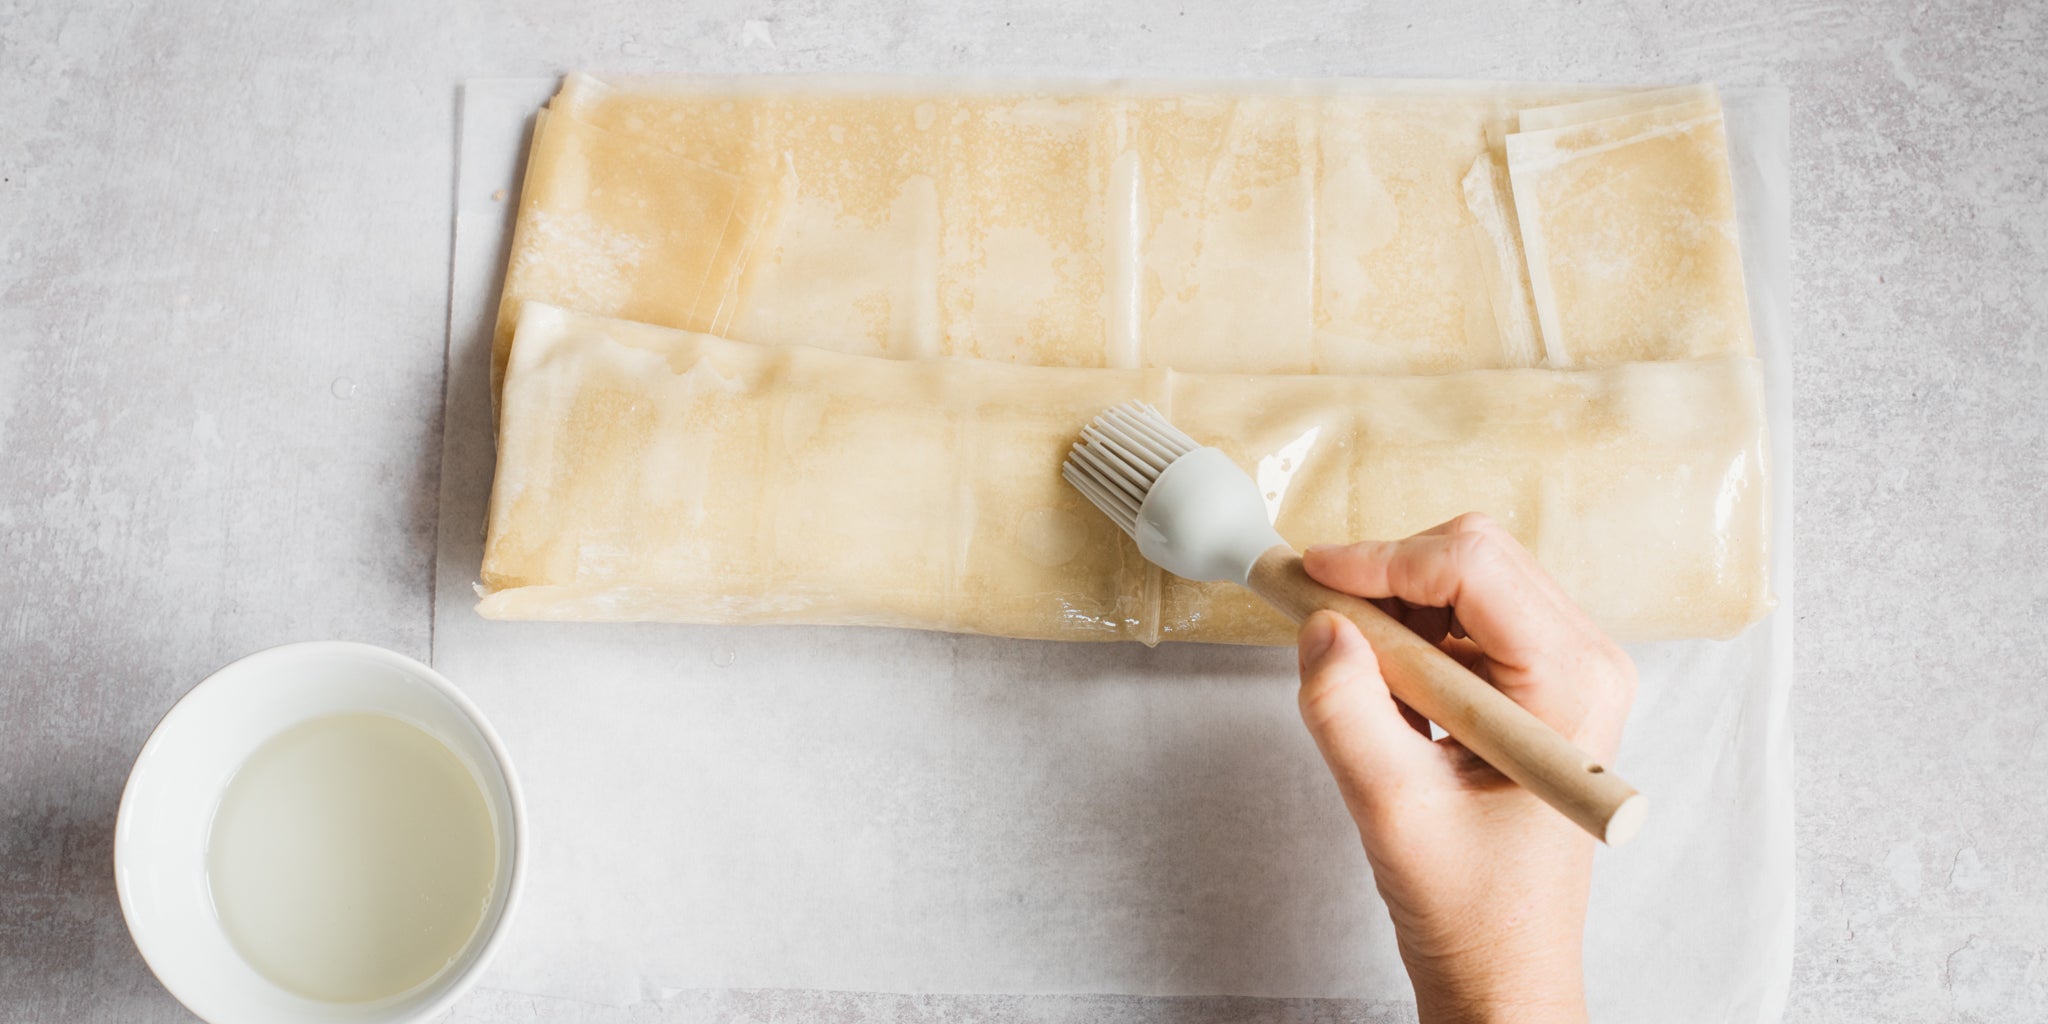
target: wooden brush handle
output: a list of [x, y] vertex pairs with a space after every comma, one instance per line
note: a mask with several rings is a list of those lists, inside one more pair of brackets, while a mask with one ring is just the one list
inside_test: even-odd
[[1494, 768], [1544, 800], [1611, 847], [1627, 841], [1640, 827], [1647, 808], [1645, 797], [1535, 716], [1369, 601], [1327, 588], [1306, 575], [1300, 556], [1289, 546], [1278, 545], [1261, 555], [1250, 572], [1248, 586], [1298, 624], [1317, 610], [1329, 609], [1353, 620], [1374, 650], [1390, 692], [1407, 706], [1429, 719]]

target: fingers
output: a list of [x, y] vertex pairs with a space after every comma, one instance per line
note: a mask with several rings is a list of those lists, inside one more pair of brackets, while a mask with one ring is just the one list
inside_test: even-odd
[[1625, 654], [1607, 638], [1506, 530], [1483, 516], [1470, 513], [1403, 540], [1310, 548], [1303, 557], [1306, 572], [1325, 585], [1399, 608], [1397, 619], [1465, 664], [1563, 734], [1611, 749], [1633, 696], [1634, 671]]
[[[1480, 644], [1494, 660], [1526, 668], [1525, 662], [1564, 636], [1575, 637], [1592, 630], [1591, 625], [1512, 535], [1483, 515], [1467, 514], [1407, 539], [1310, 548], [1303, 557], [1307, 573], [1327, 586], [1369, 598], [1396, 598], [1409, 605], [1454, 610], [1457, 629]], [[1451, 627], [1449, 616], [1427, 621], [1429, 639], [1437, 640]]]
[[[1456, 518], [1401, 540], [1360, 542], [1348, 545], [1312, 545], [1303, 555], [1309, 575], [1326, 585], [1369, 598], [1397, 598], [1413, 605], [1451, 607], [1459, 594], [1462, 574], [1441, 563], [1445, 557], [1456, 555], [1494, 527], [1486, 518], [1473, 514]], [[1483, 553], [1493, 559], [1500, 552], [1469, 551], [1466, 556]], [[1454, 543], [1459, 536], [1470, 536], [1472, 540]]]
[[1351, 621], [1331, 611], [1318, 611], [1305, 621], [1300, 634], [1300, 713], [1355, 817], [1364, 822], [1431, 765], [1436, 754], [1425, 733], [1419, 735], [1404, 709], [1389, 695], [1372, 649]]

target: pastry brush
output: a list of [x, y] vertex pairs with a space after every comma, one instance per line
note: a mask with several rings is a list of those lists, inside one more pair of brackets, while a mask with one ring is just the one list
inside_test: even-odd
[[1539, 719], [1369, 601], [1322, 586], [1306, 575], [1300, 556], [1271, 526], [1262, 495], [1250, 477], [1219, 449], [1198, 444], [1146, 403], [1132, 402], [1112, 408], [1085, 427], [1062, 466], [1062, 476], [1135, 539], [1142, 554], [1162, 568], [1193, 581], [1230, 581], [1249, 588], [1297, 623], [1324, 608], [1353, 620], [1375, 651], [1390, 693], [1510, 779], [1539, 796], [1588, 832], [1612, 846], [1628, 841], [1641, 826], [1647, 807], [1645, 797]]

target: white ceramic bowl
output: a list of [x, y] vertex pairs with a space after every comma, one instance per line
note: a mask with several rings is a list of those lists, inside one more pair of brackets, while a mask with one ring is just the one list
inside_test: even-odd
[[[523, 808], [517, 780], [501, 743], [475, 706], [430, 667], [378, 647], [348, 642], [308, 642], [265, 650], [222, 668], [189, 691], [159, 723], [136, 760], [121, 801], [116, 827], [115, 868], [121, 908], [135, 943], [157, 977], [188, 1009], [212, 1024], [331, 1022], [390, 1024], [422, 1020], [447, 1008], [475, 981], [506, 931], [518, 897], [524, 868]], [[258, 973], [232, 948], [216, 917], [207, 882], [207, 845], [214, 811], [232, 774], [264, 742], [301, 721], [341, 712], [377, 712], [405, 720], [436, 736], [472, 768], [494, 817], [498, 855], [491, 902], [468, 945], [446, 969], [414, 989], [376, 1002], [343, 1004], [314, 1001], [285, 990]]]

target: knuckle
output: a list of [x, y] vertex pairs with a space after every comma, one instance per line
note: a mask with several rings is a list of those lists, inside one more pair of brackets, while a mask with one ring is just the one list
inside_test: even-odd
[[1303, 671], [1303, 699], [1319, 698], [1323, 695], [1340, 691], [1355, 671], [1354, 667], [1341, 658], [1329, 657]]
[[1566, 680], [1577, 680], [1581, 699], [1589, 709], [1599, 709], [1602, 714], [1624, 713], [1633, 703], [1637, 688], [1637, 674], [1633, 661], [1624, 650], [1603, 635], [1595, 634], [1584, 639], [1575, 654], [1557, 660], [1547, 675]]
[[1361, 565], [1383, 565], [1394, 559], [1402, 549], [1399, 541], [1370, 540], [1356, 543], [1344, 550], [1349, 559]]
[[1303, 673], [1303, 685], [1297, 698], [1303, 722], [1314, 732], [1320, 734], [1341, 731], [1352, 721], [1356, 706], [1357, 684], [1364, 668], [1354, 663], [1334, 659]]
[[1302, 719], [1312, 733], [1324, 733], [1341, 719], [1340, 701], [1337, 697], [1337, 688], [1322, 680], [1319, 673], [1317, 678], [1302, 688], [1299, 698], [1299, 708]]
[[1482, 512], [1470, 511], [1455, 517], [1452, 521], [1452, 533], [1459, 535], [1499, 535], [1501, 528], [1493, 518]]
[[1452, 536], [1447, 547], [1449, 556], [1455, 568], [1465, 572], [1484, 565], [1498, 556], [1498, 541], [1492, 534], [1485, 532], [1460, 532]]

